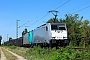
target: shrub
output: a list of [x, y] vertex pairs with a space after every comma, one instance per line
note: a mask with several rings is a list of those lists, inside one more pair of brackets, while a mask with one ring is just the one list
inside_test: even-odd
[[16, 49], [18, 47], [13, 45], [11, 46], [7, 46], [12, 49]]

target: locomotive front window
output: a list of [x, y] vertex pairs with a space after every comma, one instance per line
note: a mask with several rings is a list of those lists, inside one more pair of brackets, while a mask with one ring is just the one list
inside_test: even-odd
[[57, 28], [58, 30], [57, 25], [51, 25], [51, 30], [57, 30]]
[[65, 27], [59, 27], [59, 30], [66, 30]]

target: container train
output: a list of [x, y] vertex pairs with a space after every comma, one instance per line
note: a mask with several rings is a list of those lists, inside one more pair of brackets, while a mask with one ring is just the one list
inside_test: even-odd
[[52, 46], [50, 47], [55, 46], [65, 46], [69, 44], [69, 39], [66, 37], [68, 36], [67, 32], [67, 28], [65, 23], [48, 23], [44, 24], [31, 31], [30, 31], [24, 35], [23, 34], [22, 38], [14, 39], [13, 42], [14, 40], [13, 44], [17, 46], [31, 46], [35, 45], [46, 46]]
[[23, 46], [23, 41], [21, 36], [20, 38], [16, 39], [11, 39], [8, 41], [4, 42], [4, 45], [12, 45], [19, 46]]

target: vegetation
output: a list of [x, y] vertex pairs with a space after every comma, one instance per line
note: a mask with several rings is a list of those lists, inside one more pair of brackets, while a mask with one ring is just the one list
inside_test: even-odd
[[9, 41], [13, 38], [9, 37]]
[[[42, 48], [38, 46], [39, 47], [34, 46], [33, 48], [25, 48], [12, 46], [8, 46], [8, 49], [16, 53], [20, 55], [24, 55], [22, 56], [24, 57], [28, 60], [90, 60], [90, 48], [89, 46], [88, 50], [79, 51], [74, 49], [72, 46], [68, 46], [64, 48], [65, 47], [61, 47], [61, 48], [56, 50], [56, 48], [51, 48], [53, 49], [47, 48]], [[14, 48], [11, 48], [12, 47]], [[17, 53], [17, 52], [18, 52], [19, 53]]]
[[22, 36], [28, 32], [27, 28], [26, 27], [22, 33]]

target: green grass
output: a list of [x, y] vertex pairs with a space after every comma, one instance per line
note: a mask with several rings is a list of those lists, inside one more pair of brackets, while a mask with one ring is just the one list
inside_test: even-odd
[[7, 46], [9, 47], [5, 47], [12, 51], [18, 54], [19, 55], [23, 56], [24, 57], [28, 60], [89, 60], [90, 58], [90, 50], [88, 51], [84, 51], [86, 50], [82, 51], [74, 50], [73, 48], [75, 47], [71, 46], [68, 46], [64, 48], [62, 46], [61, 48], [56, 50], [56, 48], [51, 49], [49, 48], [43, 48], [34, 46], [33, 48], [27, 48], [19, 47], [11, 46]]
[[2, 47], [2, 50], [4, 54], [5, 55], [7, 60], [17, 60], [16, 56], [13, 55], [4, 49]]

